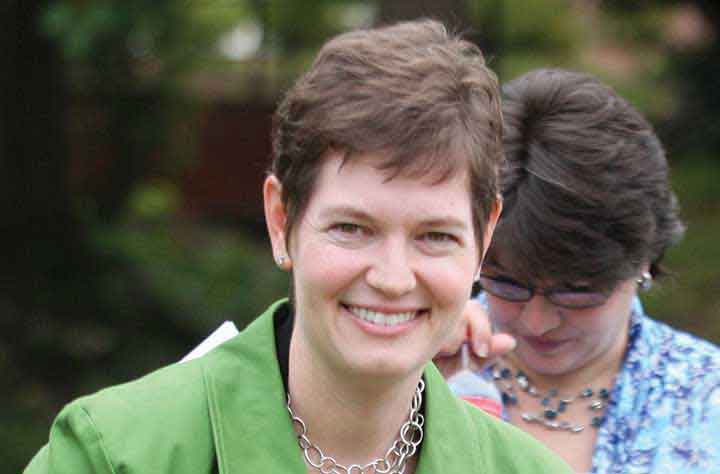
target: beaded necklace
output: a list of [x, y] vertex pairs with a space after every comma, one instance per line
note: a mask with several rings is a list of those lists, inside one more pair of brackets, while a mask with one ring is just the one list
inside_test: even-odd
[[539, 412], [523, 412], [521, 416], [524, 422], [542, 424], [546, 429], [566, 431], [575, 434], [582, 432], [586, 426], [562, 419], [568, 406], [577, 400], [585, 401], [591, 414], [590, 425], [597, 430], [605, 421], [604, 412], [610, 400], [610, 391], [604, 387], [596, 391], [588, 387], [575, 396], [560, 396], [558, 389], [552, 388], [542, 394], [523, 371], [517, 370], [514, 375], [511, 369], [507, 367], [503, 367], [496, 363], [490, 366], [493, 379], [501, 391], [503, 405], [516, 405], [518, 402], [516, 384], [518, 389], [537, 399], [539, 406]]

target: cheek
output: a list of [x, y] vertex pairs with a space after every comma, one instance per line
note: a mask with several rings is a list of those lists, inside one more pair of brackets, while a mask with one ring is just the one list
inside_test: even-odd
[[602, 307], [598, 308], [592, 308], [580, 310], [565, 310], [561, 309], [564, 318], [571, 326], [587, 335], [588, 337], [601, 338], [608, 333], [610, 323], [610, 319], [606, 308]]
[[594, 314], [587, 317], [579, 318], [575, 318], [575, 327], [582, 331], [588, 339], [600, 342], [606, 341], [610, 342], [614, 340], [617, 334], [617, 326], [619, 326], [619, 322], [609, 314]]
[[474, 265], [466, 259], [450, 259], [446, 261], [435, 260], [427, 262], [419, 273], [420, 285], [426, 286], [431, 293], [435, 305], [460, 313], [465, 306], [470, 296], [474, 274]]
[[298, 282], [302, 282], [303, 287], [317, 296], [321, 293], [330, 294], [340, 291], [354, 280], [362, 276], [364, 267], [364, 259], [360, 252], [353, 251], [330, 245], [321, 245], [311, 242], [299, 249], [294, 260], [296, 288]]

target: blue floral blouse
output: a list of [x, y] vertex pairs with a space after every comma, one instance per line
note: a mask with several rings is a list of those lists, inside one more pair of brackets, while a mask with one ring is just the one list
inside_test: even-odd
[[[605, 415], [607, 420], [599, 429], [592, 464], [592, 474], [699, 474], [720, 473], [720, 348], [706, 341], [674, 329], [645, 315], [641, 304], [637, 298], [634, 303], [626, 359], [617, 379]], [[484, 298], [481, 294], [478, 299], [485, 304]]]
[[646, 316], [640, 303], [636, 300], [631, 320], [629, 343], [625, 361], [616, 381], [606, 413], [607, 421], [599, 430], [593, 458], [593, 474], [681, 474], [720, 473], [720, 349], [708, 342], [669, 327]]

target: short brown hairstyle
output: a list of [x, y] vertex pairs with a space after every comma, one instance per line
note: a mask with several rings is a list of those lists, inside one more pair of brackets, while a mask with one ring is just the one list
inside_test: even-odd
[[475, 228], [480, 240], [498, 190], [497, 176], [502, 157], [502, 123], [497, 78], [486, 66], [481, 52], [477, 46], [448, 33], [442, 24], [430, 19], [341, 34], [327, 42], [317, 55], [309, 71], [287, 92], [274, 117], [272, 172], [282, 184], [282, 198], [287, 214], [286, 236], [289, 241], [294, 223], [301, 217], [309, 201], [323, 157], [330, 150], [340, 150], [348, 161], [359, 153], [379, 152], [385, 161], [379, 167], [389, 172], [389, 180], [398, 175], [416, 177], [431, 176], [439, 182], [457, 172], [468, 170]]
[[567, 71], [542, 69], [528, 73], [503, 86], [503, 111], [505, 123], [504, 145], [507, 162], [501, 176], [504, 210], [488, 254], [488, 262], [496, 261], [497, 254], [505, 256], [515, 275], [527, 280], [575, 281], [579, 279], [611, 285], [637, 274], [641, 265], [649, 263], [654, 276], [661, 273], [660, 263], [667, 248], [681, 238], [684, 228], [677, 214], [677, 203], [668, 181], [668, 166], [663, 148], [652, 128], [640, 113], [611, 89], [589, 75]]

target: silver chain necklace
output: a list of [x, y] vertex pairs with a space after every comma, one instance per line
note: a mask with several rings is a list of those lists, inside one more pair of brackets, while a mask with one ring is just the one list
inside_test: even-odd
[[408, 461], [416, 452], [423, 438], [424, 417], [420, 412], [425, 384], [421, 378], [412, 401], [408, 420], [401, 426], [399, 436], [388, 450], [383, 458], [379, 458], [363, 466], [356, 464], [346, 466], [339, 463], [331, 456], [326, 456], [320, 448], [312, 443], [308, 437], [308, 430], [304, 421], [292, 411], [290, 393], [287, 394], [287, 408], [297, 435], [299, 445], [308, 464], [323, 474], [403, 474]]

